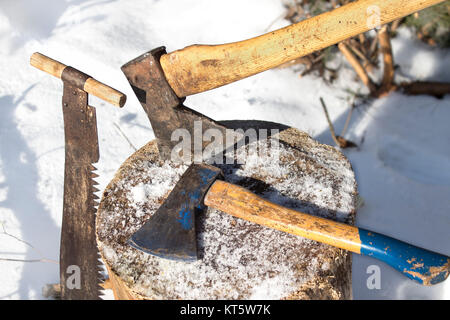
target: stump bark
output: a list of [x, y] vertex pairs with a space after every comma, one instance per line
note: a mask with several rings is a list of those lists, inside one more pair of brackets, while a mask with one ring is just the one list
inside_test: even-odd
[[[187, 166], [159, 160], [156, 141], [151, 141], [125, 161], [105, 190], [97, 213], [97, 240], [100, 252], [108, 270], [110, 281], [116, 299], [351, 299], [351, 253], [330, 246], [248, 222], [209, 208], [197, 217], [196, 224], [199, 260], [193, 263], [170, 261], [146, 254], [129, 246], [126, 242], [131, 235], [140, 228], [162, 203]], [[243, 147], [248, 152], [245, 163], [240, 165], [219, 165], [224, 172], [225, 180], [240, 185], [273, 202], [303, 212], [353, 224], [356, 212], [355, 208], [357, 189], [354, 174], [350, 164], [343, 154], [331, 146], [320, 144], [301, 131], [272, 123], [249, 121], [224, 122], [228, 127], [243, 128], [277, 128], [280, 132], [268, 139], [261, 139]], [[266, 152], [262, 154], [257, 150], [266, 150], [268, 141], [275, 138], [279, 141], [278, 152]]]

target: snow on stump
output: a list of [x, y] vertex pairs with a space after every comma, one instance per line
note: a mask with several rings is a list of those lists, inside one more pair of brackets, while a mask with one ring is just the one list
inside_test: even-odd
[[[162, 203], [188, 166], [159, 160], [156, 141], [151, 141], [124, 162], [104, 192], [97, 214], [97, 233], [98, 245], [110, 277], [110, 282], [116, 299], [351, 299], [351, 253], [327, 245], [248, 222], [211, 208], [196, 217], [197, 242], [199, 260], [195, 262], [182, 262], [163, 259], [139, 251], [126, 244], [129, 237], [143, 225]], [[240, 185], [275, 203], [307, 213], [353, 224], [354, 220], [357, 189], [354, 175], [350, 164], [344, 155], [331, 146], [320, 144], [304, 133], [296, 129], [280, 126], [280, 133], [271, 138], [280, 138], [278, 152], [259, 153], [253, 144], [260, 148], [267, 147], [270, 139], [262, 139], [243, 147], [248, 153], [245, 164], [239, 165], [220, 165], [226, 181]], [[260, 122], [238, 121], [227, 123], [257, 127]]]

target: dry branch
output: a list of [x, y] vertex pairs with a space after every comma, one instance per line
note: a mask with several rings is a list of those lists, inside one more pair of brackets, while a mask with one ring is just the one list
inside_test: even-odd
[[320, 101], [325, 114], [325, 116], [329, 126], [329, 129], [331, 133], [333, 139], [336, 144], [336, 145], [340, 146], [340, 144], [335, 133], [334, 127], [329, 116], [327, 108], [324, 101], [322, 97], [320, 97]]
[[16, 240], [23, 243], [28, 246], [39, 254], [42, 258], [38, 259], [24, 259], [4, 258], [0, 258], [0, 261], [19, 262], [28, 262], [32, 263], [36, 262], [53, 263], [58, 263], [58, 261], [53, 260], [44, 258], [42, 253], [36, 248], [31, 244], [9, 233], [6, 229], [5, 225], [2, 223], [0, 223], [2, 226], [3, 231], [0, 234], [3, 234]]
[[353, 54], [345, 43], [341, 42], [338, 46], [339, 50], [343, 53], [344, 56], [353, 68], [361, 80], [368, 88], [371, 94], [371, 95], [376, 91], [376, 87], [375, 85], [369, 77], [366, 70], [364, 68], [358, 60]]
[[389, 32], [387, 25], [384, 25], [378, 33], [378, 37], [380, 46], [380, 51], [383, 56], [383, 62], [384, 66], [383, 77], [381, 85], [377, 96], [382, 96], [387, 94], [391, 91], [395, 89], [394, 80], [394, 64], [391, 44]]
[[320, 101], [325, 114], [326, 119], [328, 123], [329, 127], [333, 140], [336, 144], [338, 146], [341, 148], [357, 147], [358, 146], [354, 143], [342, 137], [348, 126], [353, 108], [353, 105], [347, 117], [346, 123], [342, 132], [341, 131], [341, 136], [336, 135], [334, 127], [329, 116], [327, 108], [325, 103], [322, 97], [320, 97]]
[[391, 27], [391, 33], [397, 32], [396, 31], [398, 28], [403, 19], [402, 17], [401, 19], [395, 20], [396, 21], [392, 22]]
[[411, 83], [401, 84], [400, 87], [405, 94], [412, 95], [420, 95], [425, 94], [434, 96], [438, 98], [442, 98], [445, 94], [450, 94], [450, 83], [434, 82], [413, 82]]
[[349, 48], [350, 46], [351, 51], [355, 53], [363, 62], [363, 66], [366, 71], [367, 69], [367, 72], [371, 72], [372, 70], [376, 68], [376, 67], [373, 62], [369, 60], [366, 56], [358, 47], [358, 42], [354, 39], [350, 39], [348, 43], [347, 41]]
[[353, 102], [349, 111], [343, 128], [340, 136], [343, 136], [347, 130], [352, 116], [353, 110], [355, 106], [355, 105]]
[[[357, 75], [369, 90], [371, 97], [377, 98], [385, 96], [393, 91], [400, 90], [405, 94], [413, 95], [426, 94], [440, 98], [449, 93], [449, 88], [450, 84], [434, 82], [419, 82], [396, 84], [394, 80], [395, 76], [394, 60], [391, 43], [391, 35], [395, 33], [400, 24], [405, 20], [402, 18], [392, 22], [390, 26], [386, 24], [378, 31], [377, 36], [373, 37], [368, 33], [362, 33], [350, 39], [345, 40], [338, 44], [338, 48], [355, 71]], [[292, 23], [296, 23], [304, 19], [309, 17], [314, 10], [329, 10], [345, 4], [349, 2], [348, 0], [339, 0], [331, 1], [323, 7], [319, 2], [302, 1], [298, 0], [292, 4], [285, 6], [288, 10], [285, 18]], [[300, 76], [303, 76], [313, 71], [318, 70], [322, 78], [325, 70], [331, 70], [326, 67], [327, 53], [322, 50], [284, 64], [280, 67], [290, 66], [296, 64], [303, 64], [305, 67]], [[378, 63], [380, 52], [383, 60], [383, 74], [380, 83], [376, 83], [370, 78], [369, 73], [378, 68], [381, 63]], [[426, 37], [432, 23], [436, 24], [436, 17], [433, 20], [421, 26], [420, 32], [418, 32], [418, 38], [422, 35]], [[416, 17], [420, 16], [417, 12]]]

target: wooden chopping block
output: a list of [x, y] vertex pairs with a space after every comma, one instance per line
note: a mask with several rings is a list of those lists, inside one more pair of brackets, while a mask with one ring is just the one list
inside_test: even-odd
[[[351, 299], [351, 253], [346, 251], [248, 222], [210, 208], [196, 218], [199, 261], [190, 263], [167, 260], [146, 254], [129, 246], [126, 242], [160, 206], [187, 166], [159, 160], [156, 141], [151, 141], [124, 162], [104, 192], [97, 214], [97, 239], [100, 252], [108, 270], [111, 285], [116, 299]], [[252, 154], [251, 144], [246, 146], [249, 154], [244, 165], [221, 165], [226, 180], [245, 187], [271, 201], [303, 212], [353, 224], [356, 212], [355, 208], [357, 189], [354, 174], [350, 164], [343, 154], [331, 146], [320, 144], [301, 131], [280, 125], [278, 154]], [[230, 121], [227, 125], [254, 127], [268, 125], [264, 122], [244, 121]], [[268, 140], [260, 140], [254, 143], [260, 148]]]

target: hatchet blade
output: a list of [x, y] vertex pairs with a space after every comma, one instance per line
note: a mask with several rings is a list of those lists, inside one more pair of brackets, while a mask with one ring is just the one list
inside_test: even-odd
[[200, 164], [194, 166], [190, 166], [182, 176], [163, 204], [128, 241], [131, 246], [144, 252], [160, 257], [177, 261], [190, 262], [197, 260], [197, 242], [195, 228], [195, 215], [204, 209], [203, 198], [209, 188], [221, 174], [221, 169]]

